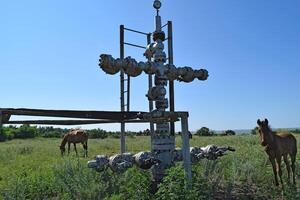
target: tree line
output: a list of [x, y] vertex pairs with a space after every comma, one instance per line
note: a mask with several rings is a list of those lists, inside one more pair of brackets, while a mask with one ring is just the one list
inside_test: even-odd
[[210, 129], [206, 127], [204, 127], [200, 128], [200, 129], [196, 131], [195, 135], [202, 136], [225, 136], [236, 135], [235, 131], [231, 130], [227, 130], [217, 134], [215, 131], [211, 130]]
[[[3, 126], [0, 132], [0, 142], [13, 139], [20, 139], [40, 137], [49, 138], [60, 138], [67, 132], [71, 131], [71, 129], [65, 128], [57, 128], [50, 126], [38, 126], [22, 125], [18, 127], [16, 126]], [[108, 131], [98, 128], [96, 129], [90, 129], [86, 130], [86, 131], [90, 138], [94, 139], [97, 138], [103, 139], [108, 137], [115, 138], [120, 138], [120, 131]], [[195, 132], [195, 135], [200, 136], [222, 136], [237, 135], [233, 130], [227, 130], [217, 134], [215, 131], [213, 131], [206, 127], [203, 127]], [[130, 137], [139, 136], [150, 136], [150, 129], [145, 130], [136, 132], [132, 131], [125, 131], [125, 135]], [[255, 135], [258, 134], [258, 127], [251, 130], [251, 134]], [[294, 133], [300, 133], [300, 129], [293, 129], [288, 131]], [[179, 136], [182, 133], [178, 132]]]
[[[57, 128], [50, 126], [45, 126], [47, 127], [38, 126], [22, 125], [18, 127], [16, 126], [4, 126], [1, 128], [0, 135], [0, 142], [13, 139], [22, 139], [39, 137], [50, 138], [59, 138], [63, 137], [64, 134], [72, 130], [73, 129], [63, 128]], [[98, 128], [96, 129], [90, 129], [86, 130], [86, 131], [90, 138], [94, 139], [95, 138], [99, 138], [103, 139], [109, 137], [115, 138], [119, 138], [120, 136], [120, 132], [108, 131]], [[150, 135], [150, 132], [148, 128], [147, 130], [135, 132], [131, 131], [126, 131], [125, 134], [127, 136], [146, 136]]]

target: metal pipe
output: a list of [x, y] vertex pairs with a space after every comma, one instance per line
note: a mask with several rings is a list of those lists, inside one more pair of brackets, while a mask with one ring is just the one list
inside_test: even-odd
[[161, 29], [168, 25], [168, 23], [164, 24], [162, 27], [161, 25]]
[[135, 47], [139, 48], [146, 49], [146, 47], [138, 45], [125, 42], [124, 43], [124, 44]]
[[[150, 90], [153, 86], [153, 79], [151, 74], [149, 74], [148, 77], [148, 89]], [[154, 133], [154, 123], [152, 122], [150, 122], [150, 127], [151, 139], [151, 141]], [[150, 113], [153, 109], [153, 101], [151, 100], [149, 100], [149, 111]], [[147, 43], [148, 45], [151, 44], [151, 34], [150, 32], [147, 36]], [[151, 61], [151, 58], [148, 58], [148, 61]], [[151, 146], [151, 151], [152, 149], [152, 144]]]
[[0, 135], [2, 135], [2, 123], [3, 125], [2, 121], [3, 123], [2, 118], [2, 111], [0, 111]]
[[[171, 65], [173, 65], [173, 47], [172, 26], [172, 22], [170, 21], [167, 22], [168, 26], [168, 63]], [[174, 112], [175, 111], [174, 100], [174, 82], [175, 81], [171, 80], [169, 82], [169, 98], [170, 112]], [[170, 134], [174, 136], [175, 134], [175, 124], [174, 122], [170, 122]]]
[[[123, 69], [121, 69], [120, 76], [120, 94], [121, 108], [121, 112], [123, 112], [125, 111], [124, 94], [124, 73]], [[126, 149], [125, 144], [125, 123], [123, 120], [121, 123], [121, 135], [120, 139], [121, 153], [125, 153]], [[120, 25], [120, 58], [123, 59], [124, 59], [124, 25]]]
[[131, 111], [130, 110], [130, 77], [131, 76], [127, 75], [127, 105], [126, 103], [127, 108], [127, 112]]
[[148, 33], [143, 32], [132, 29], [126, 28], [123, 29], [125, 30], [137, 33], [145, 35], [148, 35]]

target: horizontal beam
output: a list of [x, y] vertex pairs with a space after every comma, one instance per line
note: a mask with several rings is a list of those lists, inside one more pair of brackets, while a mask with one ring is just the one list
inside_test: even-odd
[[135, 30], [134, 29], [124, 28], [124, 30], [125, 30], [137, 33], [145, 35], [148, 35], [150, 33], [147, 33]]
[[126, 112], [104, 111], [90, 111], [68, 110], [57, 110], [35, 109], [29, 109], [21, 108], [17, 109], [9, 108], [0, 108], [0, 110], [4, 116], [7, 115], [18, 115], [33, 116], [54, 117], [78, 118], [93, 119], [98, 119], [115, 120], [119, 121], [126, 120], [137, 119], [139, 114], [141, 114], [144, 112]]
[[[80, 125], [97, 124], [116, 123], [121, 123], [120, 121], [108, 120], [27, 120], [23, 121], [9, 121], [3, 124], [26, 124], [43, 125]], [[145, 123], [148, 121], [140, 120], [126, 120], [125, 123]]]
[[146, 47], [138, 45], [125, 42], [123, 43], [126, 45], [127, 45], [139, 48], [146, 49]]

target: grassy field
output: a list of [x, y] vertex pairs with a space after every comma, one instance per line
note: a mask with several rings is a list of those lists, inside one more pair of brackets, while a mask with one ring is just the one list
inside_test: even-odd
[[[110, 155], [119, 152], [119, 140], [111, 138], [89, 140], [89, 158], [77, 158], [72, 148], [71, 155], [61, 158], [59, 150], [60, 139], [48, 139], [40, 138], [24, 140], [12, 140], [0, 144], [0, 199], [300, 199], [300, 135], [296, 135], [298, 142], [298, 151], [296, 167], [297, 177], [297, 187], [286, 184], [287, 175], [285, 167], [283, 167], [284, 180], [285, 184], [284, 190], [273, 185], [273, 172], [257, 136], [247, 135], [236, 136], [194, 137], [190, 140], [191, 146], [204, 146], [208, 144], [229, 145], [236, 148], [236, 152], [231, 152], [216, 161], [203, 160], [193, 166], [193, 180], [190, 191], [183, 188], [183, 174], [180, 165], [169, 170], [163, 184], [156, 195], [150, 195], [147, 190], [150, 176], [148, 172], [133, 168], [122, 174], [114, 174], [109, 171], [98, 173], [86, 167], [86, 162], [98, 154], [106, 154]], [[127, 149], [130, 153], [149, 149], [150, 138], [142, 136], [133, 138], [127, 138]], [[81, 157], [83, 153], [82, 147], [77, 146]], [[179, 136], [176, 140], [178, 146], [182, 145]]]

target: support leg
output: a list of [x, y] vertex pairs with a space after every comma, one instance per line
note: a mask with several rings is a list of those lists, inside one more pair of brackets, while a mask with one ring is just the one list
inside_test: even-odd
[[2, 135], [2, 112], [0, 110], [0, 135]]
[[126, 152], [125, 141], [125, 124], [123, 121], [121, 124], [121, 135], [120, 139], [121, 153], [122, 154]]
[[181, 120], [182, 132], [181, 136], [182, 138], [182, 145], [183, 155], [184, 167], [186, 179], [190, 181], [192, 179], [191, 166], [190, 149], [189, 139], [188, 122], [188, 114], [186, 113], [181, 116]]

